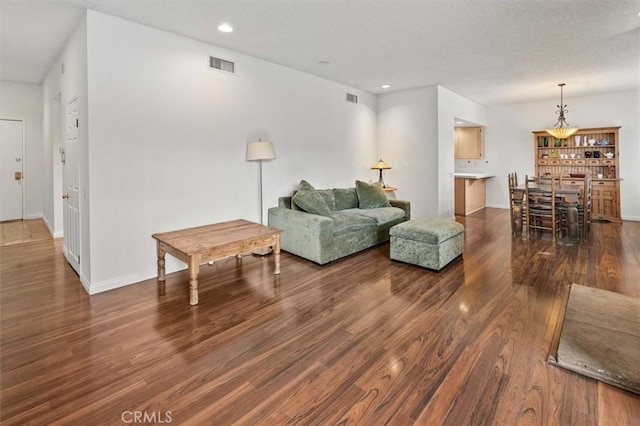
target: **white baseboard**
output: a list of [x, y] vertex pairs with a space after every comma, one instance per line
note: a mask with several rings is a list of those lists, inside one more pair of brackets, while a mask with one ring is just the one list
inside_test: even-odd
[[46, 218], [47, 217], [43, 217], [43, 220], [48, 230], [53, 237], [54, 233], [54, 232], [50, 224]]
[[107, 291], [132, 284], [141, 281], [149, 279], [156, 276], [156, 272], [145, 272], [141, 273], [132, 274], [127, 276], [114, 278], [100, 282], [95, 282], [90, 284], [89, 293], [91, 295]]
[[504, 209], [508, 209], [510, 208], [509, 205], [495, 204], [487, 204], [486, 207], [493, 208]]
[[48, 230], [54, 239], [58, 238], [62, 238], [64, 236], [63, 231], [61, 231], [55, 232], [52, 228], [46, 217], [44, 217], [42, 218]]
[[79, 275], [80, 281], [83, 287], [88, 294], [91, 295], [90, 288], [91, 286], [89, 282], [86, 278], [81, 272]]
[[33, 214], [25, 215], [23, 216], [23, 220], [27, 220], [38, 219], [43, 218], [42, 212], [37, 214]]
[[[87, 285], [83, 282], [84, 289], [91, 295], [134, 284], [143, 281], [157, 277], [157, 269], [154, 268], [152, 271], [148, 271], [142, 272], [98, 282], [91, 283]], [[187, 269], [185, 266], [174, 270], [167, 269], [166, 274], [168, 274]]]

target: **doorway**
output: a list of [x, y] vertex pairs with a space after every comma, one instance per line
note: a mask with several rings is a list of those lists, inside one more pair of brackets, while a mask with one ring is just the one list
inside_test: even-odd
[[63, 191], [63, 164], [65, 144], [65, 127], [66, 119], [60, 93], [51, 100], [50, 129], [50, 139], [49, 144], [46, 148], [45, 162], [50, 161], [48, 168], [51, 176], [49, 190], [51, 191], [50, 206], [50, 210], [45, 210], [45, 216], [53, 233], [54, 238], [63, 237], [63, 215], [63, 201], [62, 197]]
[[0, 221], [22, 220], [24, 208], [24, 186], [23, 163], [24, 145], [23, 141], [24, 129], [24, 123], [20, 120], [12, 120], [0, 119]]

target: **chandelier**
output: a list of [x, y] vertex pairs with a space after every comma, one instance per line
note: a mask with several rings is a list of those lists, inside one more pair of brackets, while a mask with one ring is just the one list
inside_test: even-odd
[[561, 87], [561, 100], [559, 105], [557, 105], [559, 109], [555, 112], [559, 115], [557, 121], [554, 127], [546, 129], [547, 134], [548, 133], [557, 139], [565, 139], [577, 132], [579, 128], [570, 126], [563, 115], [569, 111], [565, 108], [568, 106], [563, 103], [563, 86], [565, 86], [565, 83], [561, 83], [557, 85]]

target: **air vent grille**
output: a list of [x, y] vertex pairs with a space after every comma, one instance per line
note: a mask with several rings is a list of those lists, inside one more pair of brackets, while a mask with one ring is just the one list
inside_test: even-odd
[[357, 95], [347, 93], [346, 96], [346, 101], [354, 103], [358, 103], [358, 99]]
[[209, 59], [209, 66], [210, 68], [222, 71], [229, 73], [235, 73], [235, 63], [227, 60], [210, 56]]

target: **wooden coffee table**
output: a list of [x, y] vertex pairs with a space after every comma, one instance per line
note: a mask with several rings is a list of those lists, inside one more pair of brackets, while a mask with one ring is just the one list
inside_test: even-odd
[[224, 257], [235, 256], [239, 257], [243, 254], [258, 249], [273, 246], [275, 261], [274, 275], [280, 274], [280, 236], [282, 230], [240, 219], [221, 223], [161, 233], [156, 233], [151, 236], [157, 240], [157, 256], [158, 282], [165, 282], [165, 254], [168, 253], [187, 264], [189, 273], [190, 305], [198, 305], [198, 285], [199, 265]]

